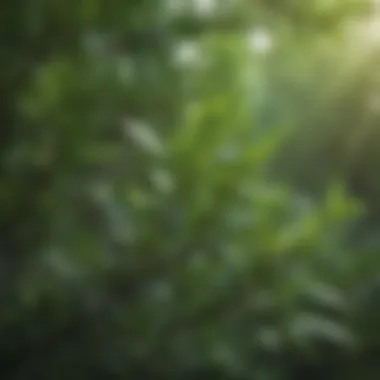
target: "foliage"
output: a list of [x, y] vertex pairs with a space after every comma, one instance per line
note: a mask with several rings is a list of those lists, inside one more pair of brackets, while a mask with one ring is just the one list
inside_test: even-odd
[[[4, 6], [1, 39], [6, 67], [0, 78], [3, 96], [0, 201], [2, 224], [0, 244], [2, 274], [0, 372], [3, 379], [194, 378], [206, 376], [224, 379], [377, 379], [380, 373], [375, 360], [380, 340], [378, 325], [378, 241], [355, 239], [365, 208], [348, 194], [343, 174], [319, 183], [323, 196], [317, 199], [292, 182], [292, 173], [278, 162], [292, 162], [284, 142], [301, 136], [310, 123], [312, 127], [320, 122], [320, 109], [327, 110], [332, 126], [340, 129], [334, 89], [317, 84], [321, 59], [332, 67], [337, 58], [318, 45], [323, 39], [336, 48], [341, 32], [325, 27], [325, 20], [344, 20], [354, 1], [341, 9], [341, 2], [275, 2], [241, 2], [201, 14], [189, 9], [168, 12], [165, 1], [132, 1], [115, 3], [114, 9], [102, 1], [31, 3], [20, 0]], [[257, 20], [267, 20], [276, 49], [257, 43]], [[285, 80], [288, 69], [317, 110], [295, 107], [305, 94], [294, 92]], [[351, 106], [348, 98], [357, 96], [354, 86], [340, 87], [347, 77], [338, 82], [342, 105]], [[311, 48], [302, 54], [305, 43], [296, 32], [304, 30]], [[309, 179], [301, 172], [301, 182]]]

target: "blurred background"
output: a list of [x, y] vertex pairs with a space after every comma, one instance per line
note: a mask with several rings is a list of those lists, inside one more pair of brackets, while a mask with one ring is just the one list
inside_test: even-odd
[[323, 380], [379, 380], [380, 372], [380, 132], [380, 2], [367, 0], [2, 0], [0, 7], [0, 222], [0, 378], [5, 380], [128, 379]]

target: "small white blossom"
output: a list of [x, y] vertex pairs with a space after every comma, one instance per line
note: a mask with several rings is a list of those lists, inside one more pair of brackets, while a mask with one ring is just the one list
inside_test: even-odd
[[214, 0], [193, 0], [194, 6], [195, 6], [195, 10], [201, 15], [209, 16], [210, 15], [216, 10], [216, 1]]
[[250, 34], [248, 40], [249, 48], [253, 51], [251, 52], [262, 54], [268, 53], [273, 47], [273, 40], [269, 32], [264, 29], [254, 29]]
[[187, 42], [182, 42], [174, 51], [174, 60], [177, 65], [182, 66], [191, 66], [195, 64], [199, 61], [200, 57], [199, 51], [198, 47], [196, 43], [191, 41], [185, 41]]

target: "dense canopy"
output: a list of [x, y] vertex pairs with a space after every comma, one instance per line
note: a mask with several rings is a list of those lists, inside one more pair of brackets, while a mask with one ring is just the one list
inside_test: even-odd
[[0, 320], [0, 378], [5, 380], [84, 379], [160, 379], [293, 380], [297, 379], [372, 380], [380, 379], [380, 255], [380, 180], [380, 130], [380, 9], [376, 1], [356, 0], [110, 0], [4, 0], [0, 6], [1, 97], [0, 232], [1, 309]]

